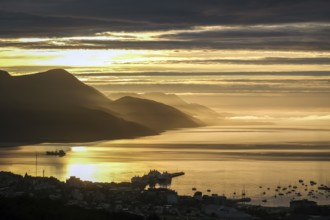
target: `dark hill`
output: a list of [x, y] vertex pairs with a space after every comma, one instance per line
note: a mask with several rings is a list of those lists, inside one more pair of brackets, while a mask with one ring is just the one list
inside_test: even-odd
[[118, 99], [125, 96], [130, 96], [143, 99], [147, 99], [162, 103], [168, 105], [172, 106], [189, 115], [197, 118], [207, 124], [217, 124], [218, 117], [220, 117], [220, 115], [215, 111], [205, 106], [194, 103], [188, 103], [175, 94], [168, 94], [157, 92], [153, 92], [151, 93], [138, 94], [132, 93], [116, 93], [110, 94], [110, 98], [117, 99]]
[[121, 114], [125, 119], [139, 123], [144, 125], [154, 130], [159, 131], [164, 131], [170, 129], [192, 127], [200, 126], [204, 124], [196, 119], [186, 114], [175, 108], [165, 104], [150, 100], [127, 96], [125, 96], [115, 101], [110, 104], [110, 109]]
[[142, 125], [119, 118], [113, 115], [108, 111], [101, 110], [112, 101], [93, 88], [84, 84], [72, 75], [64, 70], [57, 69], [41, 73], [29, 75], [12, 77], [3, 75], [0, 79], [0, 142], [68, 142], [91, 141], [107, 139], [130, 138], [140, 136], [157, 134], [157, 133]]
[[176, 95], [174, 94], [167, 94], [159, 92], [151, 92], [149, 93], [145, 93], [144, 92], [143, 97], [147, 99], [153, 100], [164, 103], [165, 104], [173, 106], [181, 106], [189, 104], [183, 100]]
[[40, 73], [21, 76], [10, 76], [6, 71], [0, 71], [0, 142], [77, 142], [127, 138], [149, 135], [154, 135], [161, 131], [177, 128], [192, 127], [203, 125], [200, 121], [177, 109], [168, 105], [151, 100], [129, 97], [124, 97], [116, 101], [112, 101], [94, 88], [84, 84], [75, 77], [66, 71], [61, 69], [56, 69]]
[[110, 100], [97, 90], [84, 84], [72, 75], [66, 71], [61, 69], [56, 69], [40, 73], [14, 77], [6, 77], [5, 79], [1, 79], [0, 84], [0, 99], [7, 107], [11, 106], [13, 108], [46, 108], [62, 108], [65, 106], [96, 106], [103, 105], [110, 101]]
[[0, 79], [5, 79], [11, 77], [9, 73], [6, 71], [0, 70]]
[[55, 110], [47, 109], [38, 110], [0, 109], [0, 115], [1, 120], [0, 131], [1, 131], [0, 142], [34, 143], [47, 142], [83, 142], [90, 141], [129, 138], [148, 135], [154, 135], [156, 133], [145, 127], [136, 123], [130, 122], [112, 115], [103, 111], [83, 108], [72, 108], [70, 109], [59, 109]]

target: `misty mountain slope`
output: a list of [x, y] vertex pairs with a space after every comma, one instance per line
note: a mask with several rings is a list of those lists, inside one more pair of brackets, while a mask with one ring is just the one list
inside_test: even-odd
[[115, 116], [109, 111], [103, 111], [102, 106], [108, 105], [111, 101], [95, 89], [84, 84], [69, 73], [63, 70], [52, 70], [47, 72], [23, 76], [11, 76], [2, 71], [0, 75], [0, 142], [68, 142], [91, 141], [106, 139], [130, 138], [140, 136], [153, 135], [158, 133], [144, 126]]
[[111, 110], [120, 113], [125, 119], [139, 123], [144, 125], [154, 130], [159, 131], [164, 131], [170, 129], [192, 127], [200, 126], [204, 125], [202, 122], [188, 115], [173, 107], [155, 101], [133, 97], [126, 96], [112, 102], [109, 106]]
[[143, 94], [143, 97], [149, 99], [161, 102], [168, 105], [174, 106], [187, 113], [188, 114], [201, 117], [203, 116], [216, 117], [219, 115], [217, 112], [205, 106], [199, 104], [193, 103], [188, 103], [175, 94], [168, 94], [155, 92], [153, 93], [147, 93]]
[[175, 94], [168, 94], [157, 92], [153, 92], [151, 93], [136, 94], [132, 93], [115, 93], [110, 95], [110, 97], [114, 99], [118, 99], [125, 96], [130, 96], [138, 98], [147, 99], [162, 103], [168, 105], [172, 106], [187, 114], [195, 117], [207, 124], [216, 124], [217, 120], [220, 115], [215, 111], [205, 106], [199, 104], [193, 103], [188, 103]]
[[161, 102], [168, 105], [175, 106], [181, 106], [189, 104], [182, 99], [176, 95], [174, 94], [169, 94], [158, 92], [151, 92], [149, 93], [144, 93], [143, 96], [144, 98], [153, 100]]

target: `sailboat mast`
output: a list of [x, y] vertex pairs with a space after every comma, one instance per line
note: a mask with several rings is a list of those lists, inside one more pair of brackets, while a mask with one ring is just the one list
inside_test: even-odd
[[36, 151], [36, 178], [37, 176], [38, 165], [38, 161], [37, 158], [38, 160], [37, 156], [38, 156]]

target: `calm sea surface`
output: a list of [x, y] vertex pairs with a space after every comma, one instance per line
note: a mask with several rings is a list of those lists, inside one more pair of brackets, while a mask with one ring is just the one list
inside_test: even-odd
[[[86, 180], [97, 181], [129, 181], [134, 175], [142, 175], [152, 169], [171, 172], [184, 171], [186, 175], [174, 179], [170, 188], [174, 189], [181, 194], [193, 195], [192, 187], [207, 194], [224, 194], [228, 197], [240, 198], [243, 191], [252, 199], [252, 204], [261, 204], [269, 206], [288, 206], [291, 198], [306, 198], [317, 201], [321, 204], [330, 204], [330, 193], [316, 192], [317, 188], [321, 183], [330, 186], [330, 130], [326, 127], [286, 127], [266, 125], [249, 125], [244, 126], [218, 126], [179, 130], [166, 132], [158, 136], [148, 137], [130, 140], [109, 141], [79, 144], [45, 144], [15, 147], [0, 147], [0, 170], [23, 174], [36, 175], [36, 152], [38, 156], [37, 175], [53, 176], [62, 180], [74, 175]], [[63, 158], [46, 156], [44, 151], [62, 149], [68, 154]], [[297, 186], [296, 192], [287, 193], [292, 189], [288, 186]], [[310, 180], [317, 182], [317, 186], [310, 186]], [[312, 189], [316, 190], [312, 196], [306, 195]], [[299, 178], [304, 180], [305, 186], [298, 182]], [[278, 192], [274, 191], [277, 186], [282, 187]], [[299, 191], [303, 195], [300, 197], [296, 196]], [[267, 199], [267, 203], [263, 203], [262, 199]], [[284, 186], [287, 190], [281, 190]], [[281, 192], [284, 196], [278, 196]], [[208, 188], [212, 192], [207, 192]]]

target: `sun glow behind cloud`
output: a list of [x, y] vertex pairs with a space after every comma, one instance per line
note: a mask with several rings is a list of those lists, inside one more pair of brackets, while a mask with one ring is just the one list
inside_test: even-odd
[[[38, 67], [42, 70], [49, 67], [59, 67], [68, 68], [73, 72], [159, 72], [250, 72], [267, 71], [271, 72], [284, 71], [301, 71], [303, 66], [303, 71], [330, 71], [330, 65], [327, 63], [319, 64], [314, 62], [330, 56], [330, 53], [322, 52], [286, 51], [264, 51], [242, 50], [237, 51], [225, 50], [130, 50], [106, 49], [37, 49], [4, 48], [6, 49], [0, 49], [0, 66], [9, 68], [15, 73], [21, 73], [32, 72], [27, 67], [31, 66]], [[290, 63], [292, 59], [295, 63]], [[306, 57], [306, 63], [303, 62]], [[312, 62], [308, 63], [311, 58]]]
[[33, 72], [32, 66], [44, 70], [50, 67], [64, 67], [75, 73], [82, 72], [204, 72], [255, 72], [266, 71], [270, 72], [289, 71], [330, 71], [330, 53], [327, 48], [327, 42], [325, 35], [330, 29], [330, 25], [323, 22], [304, 22], [302, 23], [240, 25], [213, 25], [195, 26], [188, 28], [163, 30], [137, 31], [96, 31], [92, 34], [67, 36], [39, 37], [0, 38], [0, 65], [15, 73]]

